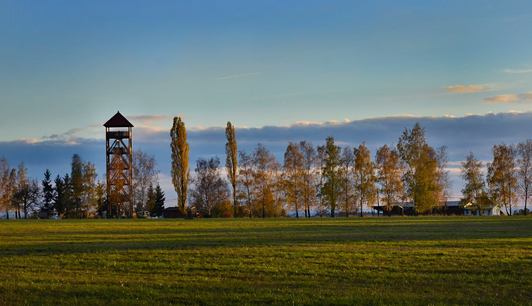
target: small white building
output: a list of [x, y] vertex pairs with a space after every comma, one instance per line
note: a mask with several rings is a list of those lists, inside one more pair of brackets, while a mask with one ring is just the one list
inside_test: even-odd
[[500, 207], [497, 205], [493, 205], [485, 206], [481, 207], [480, 212], [476, 205], [470, 202], [467, 203], [467, 204], [463, 206], [464, 210], [464, 215], [471, 215], [492, 216], [499, 216], [500, 214]]

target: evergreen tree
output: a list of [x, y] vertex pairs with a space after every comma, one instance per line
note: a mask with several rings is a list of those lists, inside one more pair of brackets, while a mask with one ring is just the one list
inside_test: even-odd
[[159, 217], [163, 215], [164, 208], [165, 204], [165, 195], [161, 188], [159, 184], [158, 184], [155, 189], [155, 207], [154, 212], [155, 216]]
[[42, 195], [43, 203], [42, 208], [43, 210], [48, 212], [49, 214], [53, 209], [53, 204], [55, 196], [55, 192], [54, 188], [52, 184], [51, 176], [51, 172], [47, 169], [44, 174], [44, 177], [41, 183], [42, 185]]
[[155, 192], [153, 187], [154, 186], [150, 184], [147, 190], [146, 195], [146, 202], [147, 210], [149, 211], [150, 215], [151, 216], [155, 216], [156, 204]]

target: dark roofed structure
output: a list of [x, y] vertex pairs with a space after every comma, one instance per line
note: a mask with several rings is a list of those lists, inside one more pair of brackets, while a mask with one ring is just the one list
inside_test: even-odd
[[115, 115], [104, 124], [104, 127], [110, 128], [119, 127], [133, 127], [133, 125], [119, 112], [118, 111]]

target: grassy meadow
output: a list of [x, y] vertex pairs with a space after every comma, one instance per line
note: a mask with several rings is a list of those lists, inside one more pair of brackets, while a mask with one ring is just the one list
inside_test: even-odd
[[110, 220], [0, 221], [0, 304], [96, 305], [145, 304], [355, 304], [522, 304], [532, 304], [532, 217], [393, 217], [389, 218], [332, 218], [304, 220], [286, 219], [254, 220]]

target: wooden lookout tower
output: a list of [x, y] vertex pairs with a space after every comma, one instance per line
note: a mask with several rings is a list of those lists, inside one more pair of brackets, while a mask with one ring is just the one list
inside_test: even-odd
[[107, 217], [119, 217], [124, 216], [133, 217], [133, 160], [132, 137], [132, 130], [133, 126], [119, 111], [103, 125], [106, 129], [106, 180], [108, 209], [107, 210]]

